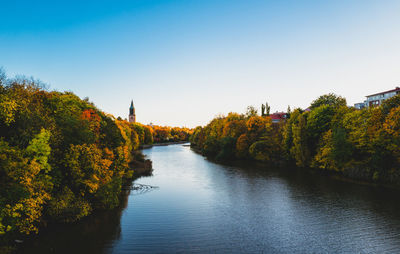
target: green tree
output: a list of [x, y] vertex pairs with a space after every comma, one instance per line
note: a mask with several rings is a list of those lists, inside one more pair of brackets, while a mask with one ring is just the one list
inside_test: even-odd
[[153, 142], [153, 135], [151, 127], [147, 126], [144, 126], [144, 144], [152, 144]]
[[216, 160], [221, 161], [225, 161], [230, 160], [235, 158], [235, 154], [236, 138], [230, 137], [225, 137], [221, 139], [220, 144], [220, 150], [216, 157]]
[[290, 152], [291, 156], [295, 159], [296, 163], [297, 166], [301, 167], [305, 167], [309, 165], [309, 160], [310, 154], [309, 149], [307, 145], [307, 137], [306, 120], [304, 114], [299, 114], [297, 117], [296, 121], [292, 124], [293, 145], [290, 150]]
[[400, 94], [397, 95], [386, 100], [382, 103], [382, 111], [383, 115], [388, 115], [391, 111], [391, 110], [400, 106]]
[[323, 105], [327, 105], [336, 107], [341, 106], [346, 106], [347, 104], [346, 99], [342, 97], [332, 93], [328, 93], [330, 94], [323, 95], [321, 96], [317, 99], [312, 102], [310, 108], [313, 109], [314, 109]]
[[259, 161], [269, 162], [273, 162], [275, 158], [274, 157], [275, 148], [273, 143], [269, 141], [265, 140], [261, 140], [263, 141], [258, 141], [252, 144], [249, 148], [249, 153], [252, 158]]
[[102, 157], [102, 151], [93, 144], [88, 145], [86, 144], [82, 145], [71, 145], [65, 157], [65, 166], [68, 171], [68, 176], [70, 176], [70, 186], [74, 188], [72, 189], [74, 192], [78, 192], [83, 196], [93, 194], [97, 191], [102, 183], [106, 183], [110, 181], [113, 173], [110, 169], [111, 162], [108, 160]]
[[332, 143], [333, 147], [332, 152], [332, 157], [338, 166], [338, 167], [342, 169], [347, 162], [352, 158], [353, 148], [351, 144], [347, 139], [347, 134], [344, 128], [336, 128], [333, 130], [332, 137]]
[[90, 214], [92, 210], [92, 208], [88, 201], [84, 199], [80, 195], [76, 195], [65, 185], [62, 190], [55, 194], [55, 197], [50, 200], [48, 206], [47, 211], [50, 218], [56, 221], [63, 222], [73, 222], [78, 220]]
[[258, 112], [256, 108], [253, 106], [248, 106], [247, 109], [246, 113], [246, 117], [249, 118], [255, 116], [257, 116]]
[[270, 114], [270, 107], [266, 101], [265, 108], [266, 112], [266, 116], [269, 116]]
[[51, 151], [50, 144], [49, 146], [49, 141], [51, 134], [50, 132], [44, 129], [42, 129], [40, 133], [33, 139], [31, 141], [26, 149], [27, 154], [33, 159], [36, 160], [44, 171], [46, 172], [44, 173], [49, 173], [51, 167], [48, 163], [48, 159], [50, 155]]
[[220, 143], [218, 139], [217, 141], [217, 138], [213, 136], [208, 136], [205, 141], [204, 144], [203, 149], [202, 149], [205, 156], [210, 157], [214, 157], [219, 153], [220, 149]]
[[261, 116], [265, 116], [265, 105], [263, 104], [261, 104]]
[[308, 146], [312, 154], [315, 154], [322, 135], [331, 128], [331, 122], [335, 114], [335, 111], [333, 107], [329, 105], [322, 105], [309, 112], [307, 119], [307, 126]]
[[290, 118], [292, 112], [291, 111], [290, 105], [288, 105], [286, 116], [287, 119], [291, 119]]

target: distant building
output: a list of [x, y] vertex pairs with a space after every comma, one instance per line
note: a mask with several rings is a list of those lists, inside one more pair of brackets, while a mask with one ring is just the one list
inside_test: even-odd
[[366, 107], [366, 101], [365, 101], [361, 103], [358, 103], [354, 104], [354, 107], [357, 109], [361, 109]]
[[390, 98], [400, 93], [400, 87], [396, 87], [395, 89], [387, 91], [366, 96], [367, 98], [366, 102], [368, 107], [381, 105], [384, 99], [385, 100]]
[[131, 123], [135, 123], [136, 121], [135, 109], [133, 103], [133, 99], [131, 102], [131, 105], [129, 109], [129, 122]]
[[286, 119], [287, 117], [287, 113], [283, 112], [275, 112], [277, 113], [270, 114], [270, 117], [273, 123], [278, 123]]
[[400, 94], [400, 87], [396, 87], [396, 88], [391, 90], [378, 93], [366, 96], [367, 99], [363, 102], [354, 104], [354, 107], [358, 109], [361, 109], [365, 107], [372, 107], [381, 105], [383, 101], [392, 97], [398, 94]]

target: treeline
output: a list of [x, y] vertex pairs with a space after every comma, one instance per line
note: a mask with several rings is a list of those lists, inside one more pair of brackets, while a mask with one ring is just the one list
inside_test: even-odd
[[381, 106], [358, 110], [347, 106], [344, 98], [331, 94], [318, 97], [306, 111], [298, 108], [291, 112], [289, 107], [286, 120], [274, 124], [269, 116], [257, 116], [257, 110], [250, 106], [246, 114], [230, 113], [226, 116], [217, 117], [204, 127], [197, 127], [191, 138], [191, 145], [202, 152], [206, 156], [220, 161], [236, 159], [252, 159], [275, 165], [295, 165], [299, 167], [310, 168], [340, 172], [349, 177], [388, 184], [400, 185], [400, 95], [387, 99]]
[[189, 139], [193, 131], [191, 129], [183, 127], [173, 127], [152, 125], [151, 127], [153, 131], [154, 142], [157, 143], [174, 142], [185, 141], [189, 141]]
[[[103, 112], [86, 99], [82, 99], [70, 92], [46, 91], [38, 81], [24, 79], [8, 79], [0, 70], [0, 242], [17, 234], [37, 233], [40, 227], [50, 222], [72, 222], [88, 215], [95, 209], [110, 209], [118, 206], [123, 182], [132, 179], [136, 161], [143, 160], [143, 156], [136, 151], [140, 145], [153, 143], [154, 140], [165, 140], [162, 127], [153, 127], [137, 123], [133, 124]], [[168, 128], [166, 138], [187, 139], [187, 135], [182, 133], [180, 129]]]
[[124, 122], [130, 126], [135, 131], [138, 136], [138, 142], [141, 144], [147, 144], [160, 143], [173, 142], [188, 141], [193, 131], [191, 129], [183, 127], [173, 127], [153, 125], [145, 125], [138, 123], [127, 123], [127, 121], [119, 117], [116, 119], [120, 122]]

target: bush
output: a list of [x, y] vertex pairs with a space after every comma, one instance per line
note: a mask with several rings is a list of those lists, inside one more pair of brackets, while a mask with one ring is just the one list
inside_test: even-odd
[[47, 211], [50, 218], [56, 221], [63, 222], [73, 222], [78, 220], [90, 214], [92, 209], [89, 203], [78, 196], [77, 198], [74, 194], [68, 187], [64, 187], [62, 191], [49, 202]]
[[203, 151], [204, 155], [208, 157], [214, 157], [219, 153], [220, 149], [220, 144], [218, 140], [214, 137], [213, 138], [212, 136], [207, 138], [204, 144]]
[[235, 157], [235, 154], [236, 138], [228, 137], [224, 137], [226, 138], [222, 138], [220, 142], [221, 148], [221, 149], [217, 156], [216, 155], [216, 160], [221, 161], [225, 161], [236, 158]]
[[118, 177], [114, 177], [109, 183], [102, 185], [96, 193], [95, 198], [97, 202], [95, 203], [96, 207], [97, 207], [105, 209], [111, 209], [117, 207], [119, 203], [119, 195], [121, 191], [122, 182], [122, 178]]
[[265, 140], [261, 140], [263, 141], [258, 141], [252, 144], [249, 149], [249, 153], [252, 158], [259, 161], [272, 162], [277, 162], [276, 160], [277, 154], [274, 152], [276, 152], [276, 148], [273, 142]]

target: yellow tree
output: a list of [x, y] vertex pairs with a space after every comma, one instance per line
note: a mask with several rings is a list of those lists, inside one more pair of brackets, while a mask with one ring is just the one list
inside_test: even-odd
[[396, 107], [391, 110], [385, 121], [383, 125], [383, 129], [387, 137], [386, 142], [388, 150], [392, 152], [395, 157], [397, 158], [398, 162], [400, 162], [400, 107]]
[[[0, 164], [6, 167], [4, 172], [10, 183], [14, 188], [14, 192], [19, 189], [23, 195], [17, 195], [11, 203], [5, 205], [2, 212], [8, 224], [6, 228], [10, 230], [13, 227], [22, 233], [29, 234], [32, 232], [38, 232], [38, 225], [41, 218], [44, 204], [50, 199], [50, 193], [52, 189], [51, 177], [48, 174], [51, 168], [47, 161], [51, 150], [48, 143], [51, 133], [43, 128], [40, 133], [36, 135], [30, 142], [23, 155], [16, 150], [9, 147], [6, 143], [2, 143], [1, 147], [2, 155], [0, 159]], [[0, 234], [1, 232], [1, 224], [0, 226]]]

